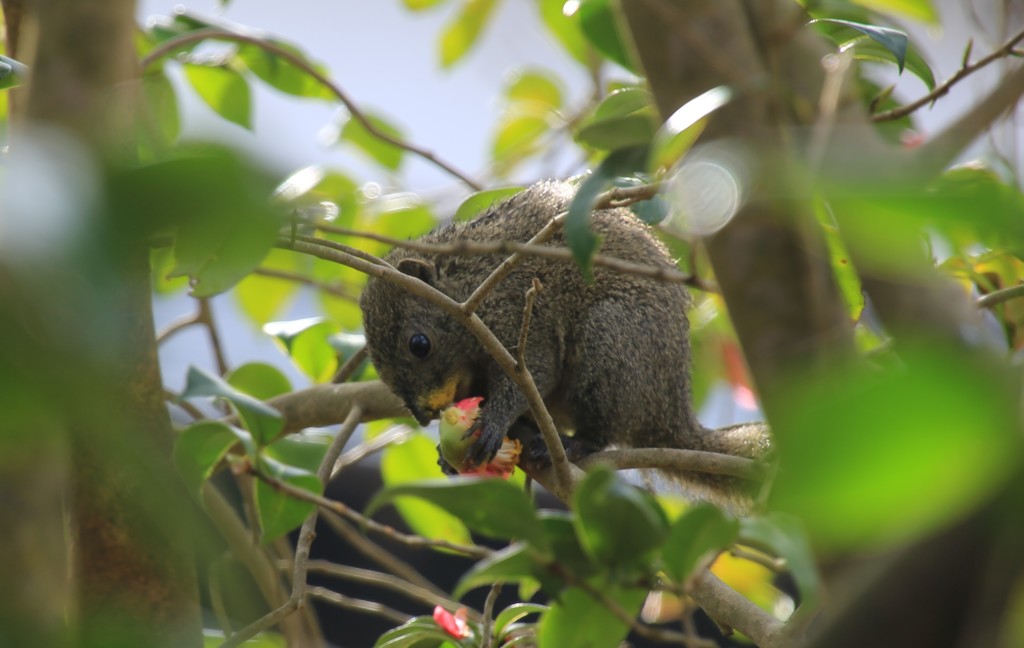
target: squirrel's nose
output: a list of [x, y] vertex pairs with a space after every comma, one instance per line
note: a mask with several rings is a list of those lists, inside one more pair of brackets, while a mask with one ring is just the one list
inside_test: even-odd
[[417, 421], [421, 426], [425, 426], [429, 424], [432, 419], [435, 418], [435, 413], [428, 411], [423, 408], [411, 403], [407, 403], [407, 407]]

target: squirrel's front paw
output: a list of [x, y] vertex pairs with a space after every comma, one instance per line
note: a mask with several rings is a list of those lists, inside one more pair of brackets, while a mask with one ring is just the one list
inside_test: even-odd
[[482, 466], [490, 462], [494, 457], [501, 446], [505, 436], [504, 430], [496, 430], [487, 426], [485, 422], [481, 416], [468, 430], [464, 437], [477, 436], [476, 440], [470, 448], [467, 454], [468, 462], [473, 465]]

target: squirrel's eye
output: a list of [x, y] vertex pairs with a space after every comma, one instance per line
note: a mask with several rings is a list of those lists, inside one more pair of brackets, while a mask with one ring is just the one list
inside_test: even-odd
[[409, 340], [409, 350], [417, 358], [424, 358], [430, 353], [431, 347], [430, 339], [424, 333], [414, 333]]

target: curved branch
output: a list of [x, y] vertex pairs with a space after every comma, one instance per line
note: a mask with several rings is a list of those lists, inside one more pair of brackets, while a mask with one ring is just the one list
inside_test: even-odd
[[947, 94], [955, 84], [982, 68], [997, 60], [1016, 54], [1014, 48], [1024, 37], [1024, 30], [1021, 30], [1005, 42], [997, 49], [985, 57], [972, 64], [966, 63], [948, 79], [935, 87], [932, 91], [915, 101], [905, 105], [872, 115], [871, 119], [876, 122], [886, 121], [899, 119], [912, 113], [924, 106]]
[[998, 305], [1015, 298], [1024, 297], [1024, 284], [1020, 284], [992, 292], [978, 298], [975, 303], [978, 308], [992, 308]]
[[[478, 339], [484, 349], [523, 392], [536, 422], [545, 438], [558, 439], [558, 434], [553, 421], [529, 372], [518, 372], [516, 360], [475, 313], [467, 313], [464, 305], [417, 279], [401, 272], [386, 264], [378, 264], [356, 256], [324, 241], [309, 236], [298, 236], [293, 238], [280, 237], [276, 246], [309, 254], [350, 267], [371, 276], [392, 282], [414, 295], [422, 297], [453, 317]], [[573, 473], [560, 441], [554, 448], [550, 446], [556, 481], [553, 494], [567, 499], [573, 488]]]
[[141, 61], [140, 65], [144, 69], [166, 55], [183, 46], [206, 40], [219, 40], [245, 43], [256, 46], [288, 62], [315, 80], [330, 91], [348, 110], [351, 115], [366, 131], [379, 140], [421, 157], [459, 180], [474, 191], [479, 191], [484, 187], [465, 174], [427, 149], [414, 145], [386, 133], [375, 126], [360, 109], [352, 98], [334, 81], [319, 71], [305, 59], [267, 39], [248, 34], [228, 31], [216, 28], [208, 28], [194, 31], [169, 39], [149, 52]]
[[1013, 107], [1024, 93], [1024, 66], [1020, 66], [1006, 77], [989, 95], [976, 104], [955, 122], [931, 140], [915, 150], [912, 158], [911, 167], [917, 168], [927, 178], [944, 169], [965, 148], [1005, 112]]
[[267, 401], [282, 414], [285, 424], [282, 434], [288, 434], [310, 427], [320, 427], [336, 424], [344, 419], [354, 405], [361, 408], [360, 422], [367, 422], [380, 419], [410, 416], [402, 402], [379, 380], [338, 384], [322, 384], [278, 396]]
[[607, 450], [590, 455], [578, 463], [580, 468], [587, 470], [599, 464], [607, 464], [617, 470], [634, 469], [658, 469], [673, 472], [688, 471], [731, 476], [753, 480], [762, 476], [763, 471], [757, 461], [737, 456], [704, 451], [662, 448], [634, 448], [619, 450]]
[[781, 648], [802, 644], [798, 637], [789, 637], [788, 626], [758, 607], [749, 600], [728, 586], [709, 570], [705, 569], [692, 581], [690, 593], [694, 600], [715, 622], [738, 630], [750, 638], [761, 648]]

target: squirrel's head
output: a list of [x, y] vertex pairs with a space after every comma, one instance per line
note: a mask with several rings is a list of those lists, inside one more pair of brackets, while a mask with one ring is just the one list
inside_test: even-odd
[[[373, 363], [382, 381], [401, 398], [418, 421], [424, 425], [458, 399], [471, 395], [474, 377], [470, 368], [478, 355], [479, 343], [460, 323], [433, 304], [384, 279], [371, 278], [360, 298], [367, 345]], [[437, 268], [430, 261], [399, 251], [397, 260], [389, 257], [396, 269], [429, 285], [443, 290], [438, 284]]]

